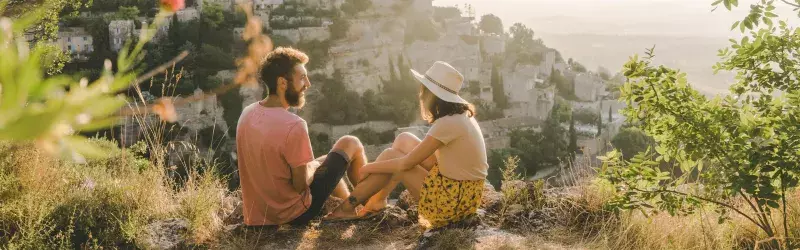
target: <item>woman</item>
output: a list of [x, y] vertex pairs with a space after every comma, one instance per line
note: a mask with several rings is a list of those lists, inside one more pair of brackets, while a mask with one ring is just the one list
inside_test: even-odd
[[[485, 146], [481, 130], [475, 118], [474, 106], [458, 95], [463, 83], [463, 76], [449, 64], [437, 61], [423, 76], [412, 69], [412, 72], [421, 84], [420, 99], [420, 108], [422, 117], [433, 125], [422, 141], [409, 133], [403, 133], [396, 139], [392, 147], [383, 152], [374, 163], [368, 164], [361, 168], [362, 179], [346, 202], [325, 218], [329, 220], [345, 220], [362, 218], [376, 213], [386, 207], [388, 194], [394, 189], [398, 182], [402, 182], [413, 197], [419, 201], [419, 210], [421, 221], [435, 229], [460, 221], [476, 212], [481, 203], [483, 188], [488, 169]], [[362, 213], [356, 213], [355, 207], [366, 202]]]

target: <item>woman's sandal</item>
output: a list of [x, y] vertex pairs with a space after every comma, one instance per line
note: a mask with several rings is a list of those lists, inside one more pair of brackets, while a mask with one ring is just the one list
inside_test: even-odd
[[388, 206], [387, 204], [387, 206], [377, 210], [371, 210], [367, 209], [361, 210], [364, 212], [358, 212], [363, 215], [360, 217], [363, 219], [370, 219], [375, 217], [381, 214], [385, 211], [387, 210]]

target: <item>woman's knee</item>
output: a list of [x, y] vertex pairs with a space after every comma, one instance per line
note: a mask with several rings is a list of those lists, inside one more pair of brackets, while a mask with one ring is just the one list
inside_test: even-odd
[[400, 152], [400, 151], [393, 148], [389, 148], [382, 151], [382, 152], [375, 161], [380, 161], [393, 159], [398, 158], [404, 156], [403, 152]]
[[398, 135], [392, 145], [392, 148], [399, 150], [403, 152], [408, 153], [422, 141], [415, 135], [411, 133], [407, 132], [403, 132]]
[[364, 147], [363, 145], [357, 137], [352, 136], [344, 136], [338, 140], [333, 146], [332, 151], [337, 150], [342, 151], [352, 158], [357, 155], [363, 153]]

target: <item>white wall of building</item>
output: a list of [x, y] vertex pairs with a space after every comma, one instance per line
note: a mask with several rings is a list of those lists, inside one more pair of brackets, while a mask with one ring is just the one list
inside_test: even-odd
[[62, 50], [67, 51], [74, 55], [84, 55], [94, 51], [93, 41], [93, 37], [86, 32], [83, 28], [61, 28], [58, 34], [58, 38], [57, 43], [61, 48]]

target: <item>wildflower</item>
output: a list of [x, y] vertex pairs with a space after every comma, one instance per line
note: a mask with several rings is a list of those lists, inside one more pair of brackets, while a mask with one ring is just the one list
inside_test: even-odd
[[183, 0], [160, 0], [160, 5], [162, 9], [171, 12], [176, 12], [184, 8], [185, 6], [185, 1]]
[[162, 120], [169, 122], [174, 122], [177, 120], [177, 116], [174, 105], [172, 99], [162, 98], [157, 101], [152, 108], [153, 112], [157, 114]]
[[86, 189], [93, 190], [95, 188], [96, 184], [92, 179], [88, 178], [86, 178], [80, 186]]

